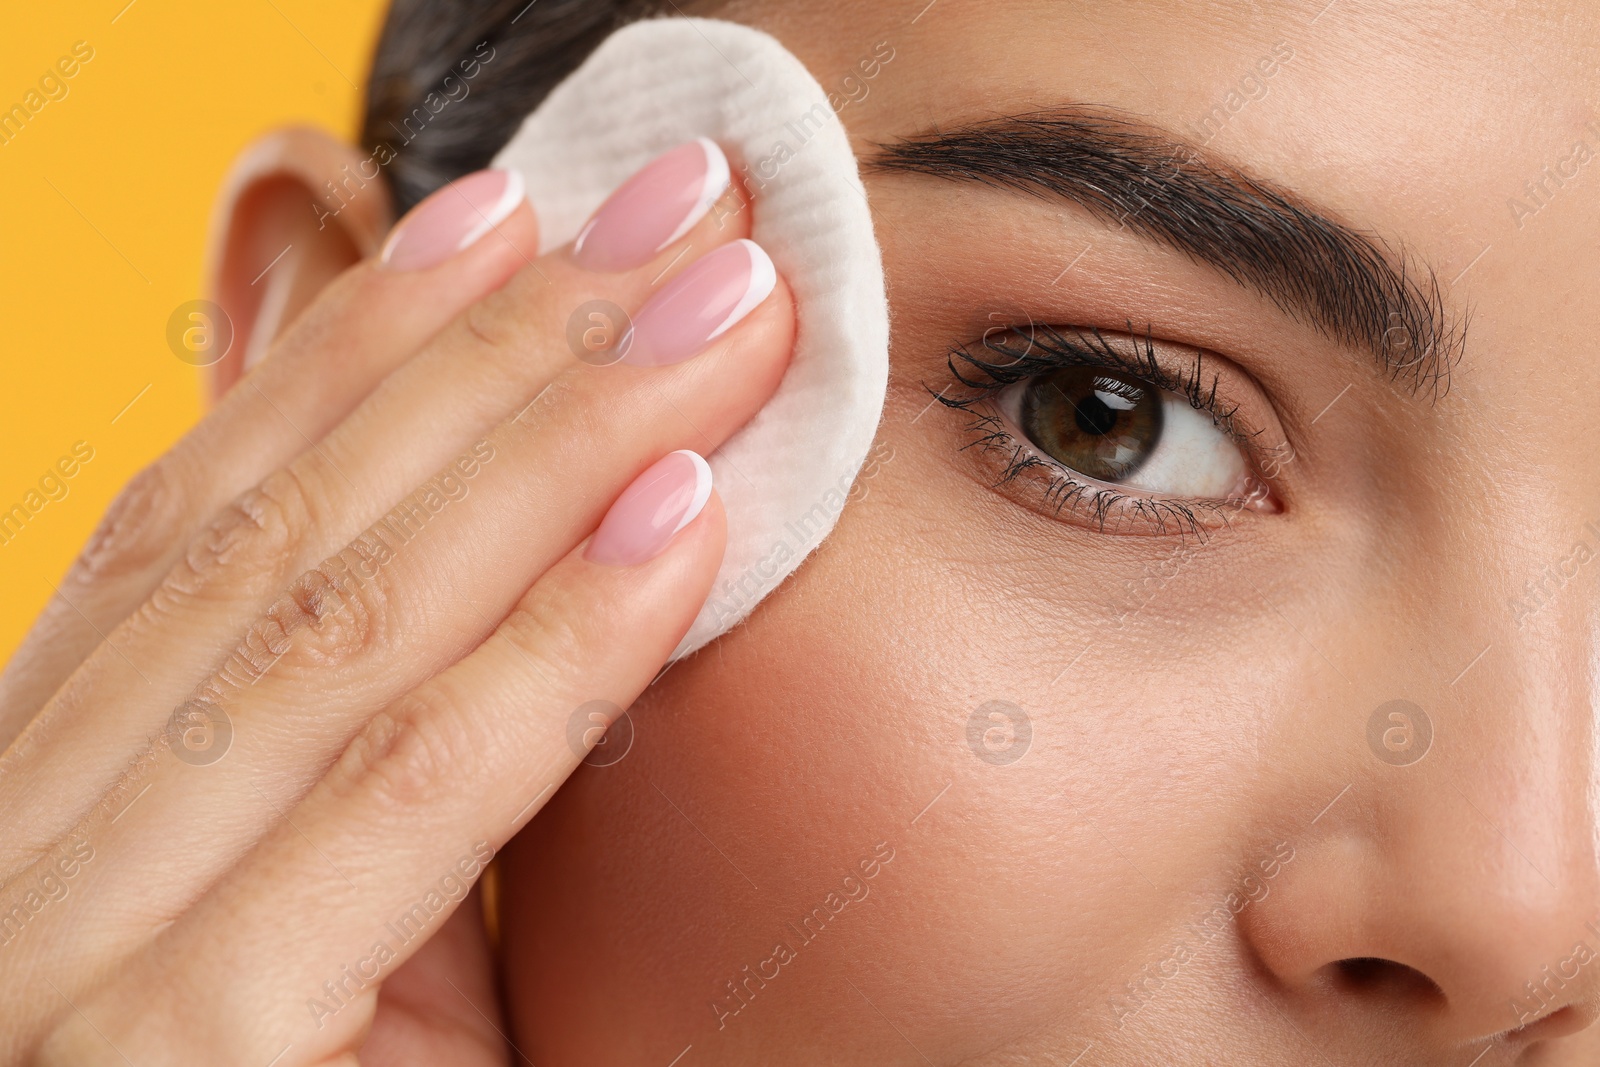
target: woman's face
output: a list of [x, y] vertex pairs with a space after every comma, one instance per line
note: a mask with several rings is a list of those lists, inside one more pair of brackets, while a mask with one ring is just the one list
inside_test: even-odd
[[[504, 915], [510, 995], [522, 1049], [537, 1062], [687, 1064], [1596, 1063], [1600, 971], [1595, 634], [1600, 558], [1600, 286], [1600, 32], [1589, 4], [1153, 3], [927, 0], [782, 4], [752, 0], [715, 11], [775, 33], [836, 96], [863, 160], [888, 159], [866, 175], [891, 288], [892, 376], [877, 449], [832, 539], [742, 627], [669, 672], [632, 711], [633, 746], [619, 762], [580, 771], [507, 856]], [[1126, 500], [1084, 486], [1083, 474], [1120, 484]]]

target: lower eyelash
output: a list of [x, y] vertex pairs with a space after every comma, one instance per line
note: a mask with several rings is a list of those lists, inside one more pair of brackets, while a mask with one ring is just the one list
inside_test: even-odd
[[993, 487], [1004, 485], [1035, 469], [1049, 478], [1043, 500], [1059, 515], [1065, 508], [1084, 517], [1100, 532], [1105, 532], [1109, 523], [1120, 516], [1143, 524], [1157, 534], [1193, 535], [1202, 542], [1208, 537], [1208, 526], [1201, 518], [1209, 513], [1227, 522], [1227, 502], [1165, 500], [1127, 494], [1108, 486], [1093, 484], [1073, 477], [1068, 469], [1034, 454], [1028, 445], [1014, 437], [998, 415], [978, 407], [985, 397], [951, 398], [936, 394], [935, 398], [948, 407], [966, 411], [974, 419], [965, 429], [975, 437], [961, 448], [1002, 453], [1004, 466]]
[[1131, 356], [1110, 343], [1097, 328], [1073, 330], [1074, 338], [1051, 326], [1032, 325], [1026, 350], [990, 339], [997, 331], [985, 335], [981, 346], [1007, 360], [999, 363], [974, 354], [965, 346], [953, 346], [946, 362], [955, 381], [972, 392], [965, 397], [950, 397], [948, 387], [933, 395], [943, 406], [964, 410], [974, 418], [966, 429], [975, 438], [963, 447], [1004, 454], [1004, 468], [994, 485], [1000, 487], [1035, 469], [1048, 478], [1044, 500], [1059, 515], [1064, 509], [1084, 514], [1101, 533], [1118, 517], [1136, 521], [1155, 534], [1176, 533], [1205, 540], [1210, 529], [1229, 524], [1229, 511], [1237, 510], [1236, 502], [1165, 499], [1135, 495], [1075, 477], [1069, 468], [1044, 458], [1010, 432], [998, 414], [984, 408], [986, 402], [1010, 385], [1064, 366], [1098, 366], [1128, 374], [1187, 399], [1193, 408], [1208, 413], [1217, 427], [1249, 451], [1258, 452], [1253, 436], [1235, 423], [1236, 408], [1227, 408], [1217, 395], [1220, 378], [1214, 374], [1207, 384], [1200, 356], [1190, 370], [1178, 375], [1157, 359], [1150, 334], [1140, 336], [1127, 324], [1136, 351]]

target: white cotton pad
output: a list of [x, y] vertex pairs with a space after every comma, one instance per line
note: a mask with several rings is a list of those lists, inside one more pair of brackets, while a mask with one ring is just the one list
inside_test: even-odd
[[798, 333], [792, 363], [775, 395], [757, 416], [708, 459], [728, 517], [729, 545], [712, 594], [673, 658], [691, 653], [737, 624], [811, 552], [832, 529], [875, 435], [887, 383], [888, 316], [881, 259], [856, 159], [826, 93], [795, 56], [768, 34], [721, 20], [670, 18], [635, 23], [610, 36], [574, 74], [554, 89], [497, 157], [493, 165], [520, 170], [539, 218], [543, 252], [567, 244], [608, 194], [658, 154], [702, 135], [721, 144], [743, 176], [754, 200], [752, 237], [768, 252], [797, 299]]

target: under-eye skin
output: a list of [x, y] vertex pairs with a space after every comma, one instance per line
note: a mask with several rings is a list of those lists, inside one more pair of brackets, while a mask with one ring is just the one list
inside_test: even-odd
[[1265, 471], [1278, 472], [1290, 451], [1279, 435], [1256, 423], [1271, 421], [1269, 404], [1233, 365], [1200, 349], [1092, 329], [1033, 325], [990, 331], [978, 344], [953, 348], [948, 364], [963, 394], [946, 389], [938, 399], [971, 415], [969, 448], [997, 466], [995, 485], [1039, 510], [1111, 534], [1202, 534], [1244, 512], [1273, 513], [1282, 510]]

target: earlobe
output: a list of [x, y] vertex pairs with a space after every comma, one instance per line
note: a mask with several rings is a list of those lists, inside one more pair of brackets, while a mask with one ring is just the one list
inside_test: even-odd
[[225, 355], [209, 368], [208, 393], [212, 401], [221, 396], [264, 356], [269, 346], [330, 281], [349, 266], [377, 252], [392, 221], [391, 201], [385, 180], [369, 155], [316, 129], [300, 127], [270, 133], [243, 150], [220, 192], [213, 216], [206, 276], [206, 296], [221, 306], [231, 323], [232, 342]]

